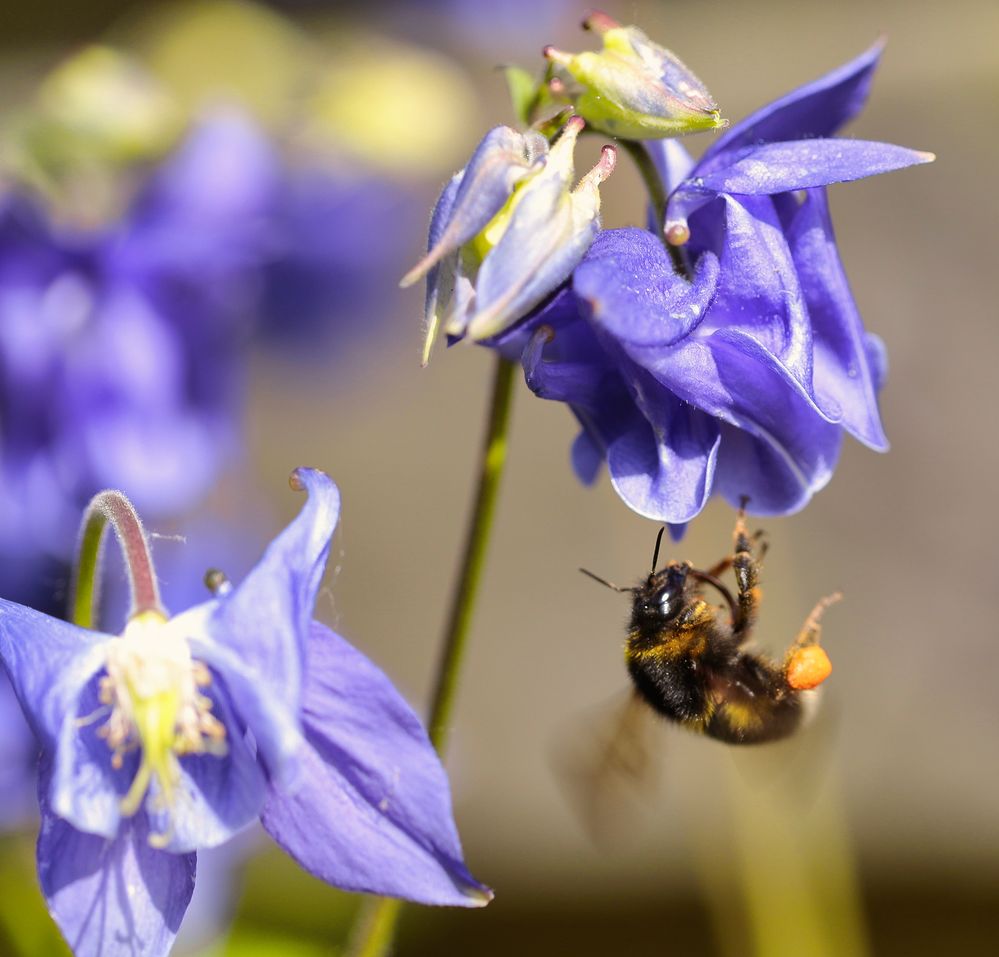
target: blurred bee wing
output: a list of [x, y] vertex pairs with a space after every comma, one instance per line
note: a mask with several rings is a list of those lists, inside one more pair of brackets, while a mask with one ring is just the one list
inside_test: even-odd
[[655, 820], [661, 781], [665, 739], [662, 720], [632, 691], [584, 714], [556, 737], [552, 751], [552, 767], [564, 793], [591, 839], [602, 849], [629, 837], [639, 838], [648, 828], [641, 825]]

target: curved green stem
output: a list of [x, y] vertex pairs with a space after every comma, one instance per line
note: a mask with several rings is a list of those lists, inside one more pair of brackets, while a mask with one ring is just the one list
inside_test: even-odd
[[[439, 754], [443, 756], [450, 731], [458, 681], [466, 649], [473, 613], [481, 582], [502, 472], [506, 461], [507, 439], [515, 364], [498, 355], [475, 502], [465, 541], [460, 574], [454, 590], [431, 706], [428, 726], [430, 739]], [[380, 897], [369, 902], [364, 906], [353, 938], [347, 950], [350, 957], [384, 957], [391, 947], [403, 901]]]
[[85, 510], [78, 539], [70, 606], [71, 622], [91, 630], [95, 624], [95, 610], [99, 593], [99, 566], [105, 534], [109, 523], [114, 530], [124, 555], [131, 593], [130, 617], [148, 611], [162, 613], [157, 582], [146, 537], [140, 519], [127, 497], [121, 491], [107, 490], [94, 496]]
[[676, 271], [682, 275], [687, 275], [687, 268], [677, 247], [668, 242], [663, 231], [666, 217], [667, 197], [659, 173], [649, 153], [639, 141], [622, 139], [617, 142], [631, 157], [641, 177], [653, 209], [655, 220], [658, 225], [657, 234], [669, 253]]
[[617, 142], [629, 155], [635, 164], [641, 176], [655, 214], [656, 222], [660, 224], [660, 239], [662, 225], [665, 221], [667, 198], [658, 172], [649, 154], [640, 141], [621, 139]]

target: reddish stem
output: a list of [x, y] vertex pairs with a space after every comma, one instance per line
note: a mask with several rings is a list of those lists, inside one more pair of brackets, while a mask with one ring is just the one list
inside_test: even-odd
[[78, 543], [71, 603], [71, 616], [74, 623], [86, 628], [94, 628], [98, 592], [99, 565], [105, 533], [109, 524], [113, 528], [123, 553], [130, 586], [131, 598], [130, 618], [147, 611], [163, 614], [159, 596], [158, 586], [145, 533], [136, 511], [124, 493], [113, 489], [96, 494], [84, 511]]

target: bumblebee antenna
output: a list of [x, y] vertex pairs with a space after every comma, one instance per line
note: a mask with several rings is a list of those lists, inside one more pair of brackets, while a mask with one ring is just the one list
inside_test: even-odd
[[633, 592], [637, 589], [633, 587], [622, 587], [610, 582], [605, 579], [586, 569], [580, 567], [579, 571], [601, 584], [617, 592], [626, 593]]
[[654, 574], [657, 566], [661, 543], [666, 527], [665, 525], [660, 528], [658, 533], [654, 550], [651, 573]]

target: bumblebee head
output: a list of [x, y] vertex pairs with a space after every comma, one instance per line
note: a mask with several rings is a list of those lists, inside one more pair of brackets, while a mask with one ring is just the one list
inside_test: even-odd
[[644, 585], [635, 590], [632, 618], [633, 626], [648, 622], [664, 623], [674, 619], [690, 601], [690, 587], [687, 579], [692, 566], [687, 562], [670, 562], [664, 569], [650, 574]]

